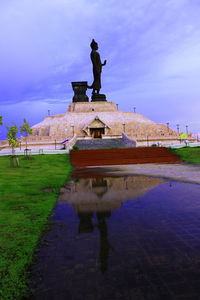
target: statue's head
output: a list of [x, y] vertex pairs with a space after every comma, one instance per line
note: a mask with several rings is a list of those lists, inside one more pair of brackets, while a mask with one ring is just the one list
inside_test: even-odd
[[93, 50], [97, 50], [98, 49], [98, 45], [95, 41], [94, 39], [93, 39], [90, 45], [90, 46], [92, 49]]

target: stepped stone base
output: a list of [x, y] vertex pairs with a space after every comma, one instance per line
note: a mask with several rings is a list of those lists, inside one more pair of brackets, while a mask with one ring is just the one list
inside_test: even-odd
[[[75, 133], [79, 139], [88, 139], [100, 137], [105, 138], [120, 138], [123, 132], [130, 138], [136, 140], [137, 144], [142, 141], [146, 145], [150, 145], [158, 141], [165, 143], [173, 143], [177, 144], [179, 140], [179, 136], [178, 132], [169, 128], [164, 124], [157, 124], [149, 119], [140, 114], [118, 110], [116, 104], [112, 102], [100, 101], [95, 102], [76, 102], [70, 104], [66, 113], [64, 114], [58, 114], [54, 116], [48, 116], [41, 122], [33, 126], [33, 135], [29, 139], [35, 138], [44, 140], [44, 139], [48, 138], [52, 140], [62, 138], [63, 140], [72, 138]], [[188, 140], [192, 140], [192, 134], [188, 135]], [[148, 143], [151, 139], [152, 143]]]
[[84, 140], [78, 140], [75, 145], [79, 147], [79, 149], [83, 150], [90, 149], [101, 149], [122, 148], [126, 148], [127, 146], [124, 142], [122, 138], [116, 138], [114, 139], [102, 139]]

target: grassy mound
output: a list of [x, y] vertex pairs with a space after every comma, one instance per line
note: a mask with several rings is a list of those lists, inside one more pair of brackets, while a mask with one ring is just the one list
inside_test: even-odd
[[70, 159], [68, 154], [59, 155], [37, 155], [28, 160], [20, 157], [20, 166], [16, 168], [10, 168], [10, 157], [0, 157], [0, 299], [20, 299], [27, 296], [27, 281], [29, 269], [33, 260], [33, 255], [42, 232], [46, 227], [48, 218], [56, 202], [60, 187], [66, 181], [71, 169]]

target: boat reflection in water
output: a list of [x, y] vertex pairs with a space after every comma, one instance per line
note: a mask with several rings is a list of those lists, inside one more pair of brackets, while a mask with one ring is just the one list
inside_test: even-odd
[[[111, 177], [103, 177], [99, 176], [95, 178], [74, 178], [68, 182], [65, 186], [61, 188], [59, 199], [58, 198], [59, 203], [69, 203], [78, 216], [79, 220], [78, 233], [86, 233], [93, 232], [94, 228], [98, 228], [100, 235], [100, 251], [99, 249], [100, 267], [102, 274], [107, 270], [108, 260], [110, 254], [110, 250], [114, 251], [114, 247], [109, 243], [108, 230], [106, 220], [111, 217], [111, 212], [120, 208], [123, 202], [135, 199], [143, 196], [152, 189], [165, 182], [164, 179], [142, 176]], [[96, 214], [96, 224], [93, 220]]]

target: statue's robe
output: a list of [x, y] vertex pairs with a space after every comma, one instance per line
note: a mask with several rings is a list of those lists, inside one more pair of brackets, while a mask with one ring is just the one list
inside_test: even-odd
[[93, 83], [91, 87], [95, 90], [100, 90], [101, 88], [101, 78], [102, 64], [101, 62], [99, 53], [94, 50], [93, 49], [90, 55], [93, 66], [93, 73], [94, 79]]

